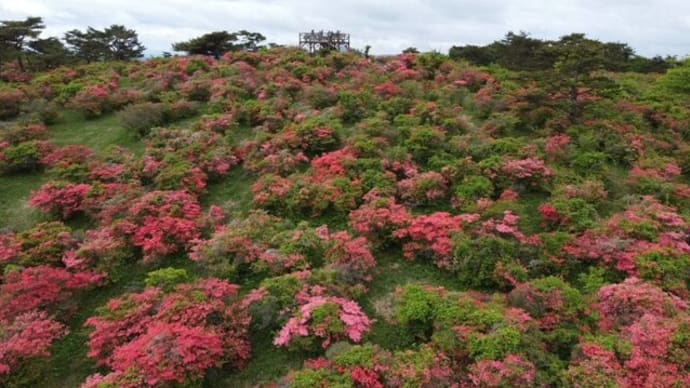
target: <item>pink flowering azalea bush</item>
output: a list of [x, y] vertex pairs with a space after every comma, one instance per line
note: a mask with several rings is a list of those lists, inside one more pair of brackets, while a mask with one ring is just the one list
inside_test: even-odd
[[535, 367], [531, 362], [524, 360], [521, 356], [511, 354], [506, 356], [504, 360], [499, 361], [487, 360], [480, 361], [470, 367], [471, 372], [470, 377], [473, 386], [482, 387], [501, 387], [505, 386], [516, 387], [531, 387], [534, 383]]
[[368, 332], [373, 321], [369, 319], [356, 302], [342, 298], [336, 297], [314, 296], [305, 301], [281, 329], [273, 342], [275, 346], [293, 346], [310, 348], [316, 344], [325, 349], [334, 342], [347, 339], [354, 342], [360, 342], [363, 335]]
[[394, 231], [408, 226], [412, 218], [406, 207], [396, 202], [395, 198], [379, 196], [377, 192], [370, 192], [364, 196], [365, 203], [361, 205], [358, 209], [352, 210], [349, 214], [349, 219], [351, 227], [357, 232], [366, 236], [370, 239], [379, 242], [383, 242], [390, 241]]
[[24, 361], [33, 358], [50, 356], [49, 349], [54, 340], [64, 336], [69, 332], [64, 325], [49, 318], [45, 312], [34, 310], [16, 316], [9, 321], [5, 318], [0, 319], [3, 329], [0, 333], [0, 382]]
[[58, 176], [62, 179], [74, 181], [83, 181], [88, 173], [88, 163], [94, 159], [94, 153], [90, 148], [80, 145], [68, 145], [54, 150], [46, 156], [42, 158], [41, 163], [48, 167], [50, 172]]
[[307, 266], [307, 257], [297, 248], [288, 249], [287, 244], [291, 241], [299, 240], [301, 234], [308, 231], [290, 230], [290, 224], [278, 217], [272, 216], [262, 211], [253, 211], [245, 219], [232, 221], [226, 225], [221, 225], [208, 240], [196, 241], [189, 257], [198, 263], [211, 273], [222, 274], [229, 277], [237, 276], [239, 272], [250, 270], [257, 274], [266, 273], [277, 275]]
[[323, 226], [316, 229], [315, 233], [324, 242], [324, 257], [326, 264], [326, 268], [331, 267], [343, 277], [348, 278], [354, 283], [371, 280], [371, 272], [376, 266], [376, 261], [369, 248], [368, 240], [364, 237], [353, 237], [349, 233], [344, 231], [334, 232], [329, 232], [327, 226]]
[[510, 182], [519, 183], [523, 183], [531, 187], [539, 188], [549, 181], [552, 175], [550, 168], [545, 163], [543, 160], [531, 158], [516, 160], [507, 160], [500, 170]]
[[430, 171], [413, 176], [413, 177], [402, 180], [397, 183], [398, 195], [404, 203], [419, 205], [432, 203], [436, 200], [446, 197], [448, 193], [448, 186], [445, 178], [440, 174], [434, 171]]
[[6, 268], [0, 286], [0, 356], [0, 384], [11, 380], [14, 375], [21, 375], [23, 370], [33, 377], [31, 361], [50, 356], [49, 348], [56, 339], [64, 337], [68, 332], [65, 322], [76, 312], [80, 294], [89, 289], [102, 283], [104, 274], [89, 272], [71, 272], [64, 269], [45, 266], [23, 268], [17, 267], [10, 271]]
[[403, 249], [405, 258], [412, 259], [418, 256], [430, 258], [439, 268], [449, 268], [452, 248], [451, 241], [451, 237], [452, 233], [462, 230], [464, 224], [468, 224], [476, 221], [480, 218], [478, 214], [465, 214], [454, 216], [444, 212], [438, 212], [430, 215], [423, 215], [415, 217], [410, 221], [409, 226], [399, 229], [393, 232], [393, 237], [404, 241]]
[[101, 284], [105, 274], [92, 272], [72, 272], [62, 268], [56, 268], [45, 266], [35, 266], [11, 272], [3, 276], [3, 282], [0, 286], [0, 317], [13, 317], [37, 309], [61, 312], [67, 315], [75, 310], [77, 299], [75, 295], [79, 292]]
[[690, 375], [687, 371], [688, 360], [687, 339], [690, 332], [690, 323], [687, 302], [667, 293], [652, 285], [635, 278], [628, 278], [623, 282], [602, 287], [597, 294], [598, 302], [596, 307], [601, 316], [599, 327], [602, 335], [613, 336], [615, 343], [594, 341], [584, 342], [579, 345], [579, 351], [564, 374], [568, 381], [582, 381], [601, 384], [615, 384], [626, 387], [643, 386], [682, 386], [690, 383]]
[[196, 198], [187, 192], [183, 191], [154, 191], [146, 194], [130, 205], [122, 219], [116, 221], [112, 226], [116, 235], [125, 237], [134, 246], [140, 248], [143, 254], [144, 261], [150, 261], [191, 247], [193, 241], [200, 237], [201, 209]]
[[37, 191], [31, 194], [28, 204], [37, 208], [46, 213], [52, 214], [64, 219], [68, 219], [73, 215], [83, 210], [82, 204], [87, 194], [91, 189], [91, 186], [87, 184], [76, 184], [58, 181], [52, 181], [45, 184]]
[[89, 336], [89, 356], [99, 364], [109, 367], [116, 376], [93, 376], [87, 380], [87, 384], [100, 380], [118, 379], [122, 375], [133, 373], [150, 386], [161, 386], [174, 383], [188, 383], [200, 379], [208, 369], [225, 365], [235, 368], [242, 368], [249, 357], [251, 349], [248, 339], [248, 329], [251, 319], [246, 310], [251, 299], [241, 299], [238, 294], [239, 287], [213, 277], [190, 284], [180, 284], [168, 293], [156, 287], [150, 287], [139, 293], [130, 294], [111, 300], [99, 310], [99, 314], [86, 320], [86, 325], [93, 329]]
[[0, 234], [0, 267], [4, 264], [33, 265], [59, 265], [64, 254], [71, 249], [75, 248], [78, 242], [77, 238], [72, 234], [72, 230], [61, 222], [56, 221], [40, 223], [33, 227], [19, 233], [10, 233]]
[[231, 149], [222, 136], [212, 131], [197, 131], [157, 128], [152, 133], [148, 140], [143, 166], [142, 175], [145, 180], [150, 181], [160, 190], [174, 190], [185, 189], [196, 194], [201, 194], [207, 185], [207, 181], [217, 179], [225, 175], [238, 161]]

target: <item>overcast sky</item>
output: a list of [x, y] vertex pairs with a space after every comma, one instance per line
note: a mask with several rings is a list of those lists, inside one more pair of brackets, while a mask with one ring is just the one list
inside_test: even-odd
[[243, 29], [260, 32], [271, 42], [292, 45], [297, 43], [299, 31], [326, 29], [339, 30], [351, 33], [354, 49], [372, 45], [372, 54], [393, 54], [413, 45], [422, 51], [433, 50], [446, 52], [451, 45], [486, 44], [499, 39], [508, 31], [526, 31], [536, 38], [554, 39], [571, 32], [583, 32], [599, 40], [629, 43], [640, 55], [677, 55], [682, 57], [690, 54], [690, 0], [535, 0], [523, 1], [499, 0], [230, 0], [0, 0], [0, 20], [16, 20], [31, 16], [42, 16], [47, 26], [44, 36], [60, 36], [69, 29], [102, 28], [114, 24], [122, 24], [137, 31], [149, 55], [169, 51], [172, 42], [184, 40], [215, 30], [237, 31]]

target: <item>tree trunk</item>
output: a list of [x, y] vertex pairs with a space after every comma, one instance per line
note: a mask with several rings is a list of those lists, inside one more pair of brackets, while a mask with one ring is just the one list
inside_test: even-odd
[[22, 54], [20, 53], [18, 53], [17, 58], [17, 62], [21, 72], [24, 72], [25, 70], [24, 65], [22, 59]]
[[573, 124], [579, 123], [580, 119], [580, 108], [579, 104], [577, 100], [578, 94], [578, 90], [577, 85], [572, 85], [570, 89], [569, 96], [569, 103], [570, 107], [569, 112], [569, 121]]

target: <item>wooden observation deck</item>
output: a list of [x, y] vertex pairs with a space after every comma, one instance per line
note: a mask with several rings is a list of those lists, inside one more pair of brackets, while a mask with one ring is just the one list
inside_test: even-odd
[[322, 51], [346, 51], [350, 49], [350, 34], [337, 31], [316, 31], [312, 30], [311, 32], [301, 33], [299, 35], [299, 46], [311, 53]]

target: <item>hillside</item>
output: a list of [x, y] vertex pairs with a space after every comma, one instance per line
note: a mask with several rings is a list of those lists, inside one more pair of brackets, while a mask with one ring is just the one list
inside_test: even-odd
[[435, 53], [401, 55], [383, 60], [345, 52], [311, 56], [299, 50], [281, 48], [256, 52], [230, 52], [218, 60], [199, 56], [89, 64], [57, 69], [0, 83], [0, 365], [0, 385], [11, 387], [221, 387], [270, 386], [313, 387], [690, 386], [690, 100], [688, 60], [662, 74], [615, 73], [560, 60], [552, 71], [515, 72], [495, 65], [478, 67]]

